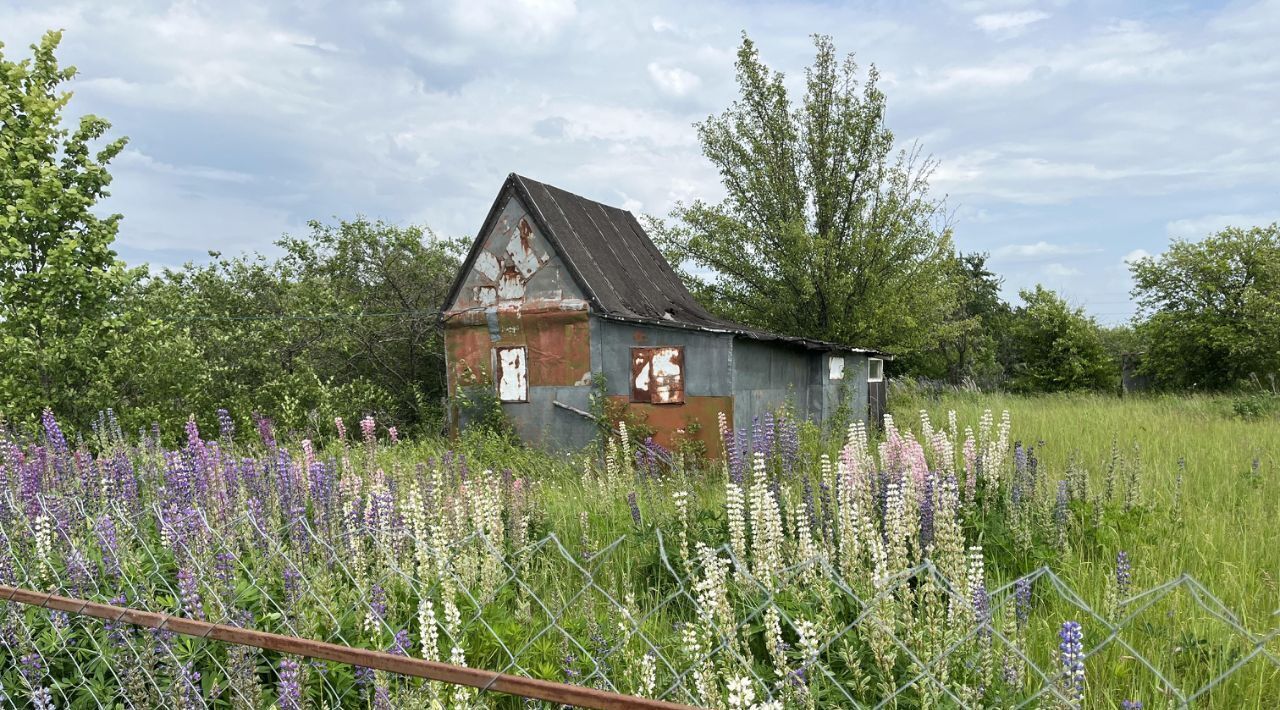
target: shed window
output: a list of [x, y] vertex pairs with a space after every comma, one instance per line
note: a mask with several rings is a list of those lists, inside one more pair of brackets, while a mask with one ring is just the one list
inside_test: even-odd
[[636, 402], [643, 402], [655, 404], [683, 404], [684, 395], [683, 347], [636, 347], [631, 350], [632, 359], [631, 376], [631, 401]]
[[883, 360], [879, 358], [869, 358], [868, 362], [869, 367], [868, 382], [879, 382], [883, 380]]
[[844, 376], [845, 361], [843, 356], [833, 356], [829, 357], [829, 379], [834, 380], [842, 380]]
[[496, 360], [498, 399], [504, 402], [528, 402], [527, 351], [526, 346], [505, 346], [496, 348]]

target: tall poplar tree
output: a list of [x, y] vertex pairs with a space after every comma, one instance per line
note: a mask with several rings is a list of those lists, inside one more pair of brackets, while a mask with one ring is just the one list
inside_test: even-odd
[[958, 304], [953, 247], [940, 200], [930, 196], [928, 182], [934, 164], [914, 149], [899, 149], [886, 123], [886, 105], [874, 66], [863, 80], [851, 56], [841, 61], [829, 36], [815, 36], [816, 58], [805, 74], [805, 93], [798, 106], [793, 104], [782, 75], [762, 63], [755, 45], [745, 34], [736, 61], [740, 97], [724, 112], [696, 125], [704, 154], [719, 171], [727, 196], [716, 205], [700, 201], [676, 207], [672, 227], [658, 229], [663, 248], [679, 262], [692, 290], [709, 307], [742, 322], [786, 333], [906, 353], [933, 345], [956, 325], [948, 321]]
[[19, 61], [6, 59], [0, 44], [0, 410], [12, 417], [29, 417], [47, 405], [62, 413], [81, 412], [87, 404], [81, 400], [100, 372], [115, 318], [116, 298], [130, 278], [111, 246], [116, 236], [120, 215], [100, 217], [92, 209], [104, 195], [111, 179], [106, 166], [126, 145], [123, 137], [93, 148], [111, 126], [106, 120], [89, 114], [69, 123], [63, 115], [72, 95], [61, 87], [76, 75], [73, 67], [60, 67], [55, 55], [62, 33], [49, 31], [33, 49], [33, 57]]

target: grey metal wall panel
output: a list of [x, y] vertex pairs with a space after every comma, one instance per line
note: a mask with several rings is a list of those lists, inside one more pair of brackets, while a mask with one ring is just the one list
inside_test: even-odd
[[692, 330], [635, 324], [593, 318], [593, 333], [599, 332], [599, 360], [593, 364], [593, 370], [602, 371], [606, 378], [608, 395], [630, 395], [631, 351], [633, 347], [684, 346], [685, 396], [726, 396], [731, 394], [729, 372], [731, 335]]
[[591, 387], [530, 387], [528, 403], [503, 403], [504, 411], [513, 423], [521, 439], [537, 447], [552, 451], [575, 452], [589, 445], [596, 436], [596, 424], [582, 416], [555, 406], [552, 402], [556, 401], [590, 412], [589, 396]]

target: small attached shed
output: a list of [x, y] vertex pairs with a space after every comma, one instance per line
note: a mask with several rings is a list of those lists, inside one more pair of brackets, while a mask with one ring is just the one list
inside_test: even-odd
[[717, 318], [697, 303], [631, 213], [512, 173], [499, 191], [442, 309], [451, 422], [455, 431], [467, 423], [459, 396], [478, 391], [494, 393], [523, 440], [550, 450], [576, 450], [592, 442], [599, 425], [583, 414], [590, 410], [590, 394], [602, 376], [605, 396], [648, 422], [658, 443], [672, 448], [682, 436], [702, 441], [713, 455], [718, 451], [718, 415], [723, 411], [734, 427], [749, 427], [754, 419], [789, 402], [800, 415], [819, 422], [834, 414], [846, 397], [854, 418], [883, 413], [883, 355], [872, 350], [770, 333]]

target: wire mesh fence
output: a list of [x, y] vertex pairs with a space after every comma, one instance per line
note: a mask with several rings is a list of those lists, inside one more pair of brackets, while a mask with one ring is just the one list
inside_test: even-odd
[[[989, 589], [981, 580], [949, 578], [930, 560], [896, 572], [848, 577], [843, 561], [810, 554], [794, 565], [741, 559], [731, 545], [715, 548], [654, 533], [651, 555], [639, 556], [626, 535], [593, 550], [550, 534], [514, 548], [498, 526], [452, 537], [423, 530], [421, 521], [380, 517], [376, 495], [357, 524], [342, 513], [276, 517], [254, 508], [102, 505], [64, 498], [6, 502], [12, 514], [0, 529], [0, 613], [0, 706], [37, 708], [502, 707], [534, 702], [487, 689], [400, 674], [307, 654], [304, 645], [289, 653], [142, 625], [43, 607], [23, 589], [206, 622], [675, 703], [708, 707], [945, 706], [967, 707], [1116, 706], [1129, 701], [1089, 686], [1089, 670], [1103, 664], [1123, 667], [1159, 692], [1145, 699], [1146, 707], [1209, 705], [1232, 683], [1248, 685], [1280, 673], [1280, 627], [1255, 634], [1203, 585], [1188, 575], [1098, 608], [1047, 567]], [[1215, 627], [1197, 643], [1151, 643], [1163, 634], [1174, 598], [1180, 618]], [[1239, 687], [1228, 698], [1250, 697]], [[1034, 623], [1050, 607], [1052, 619]]]

